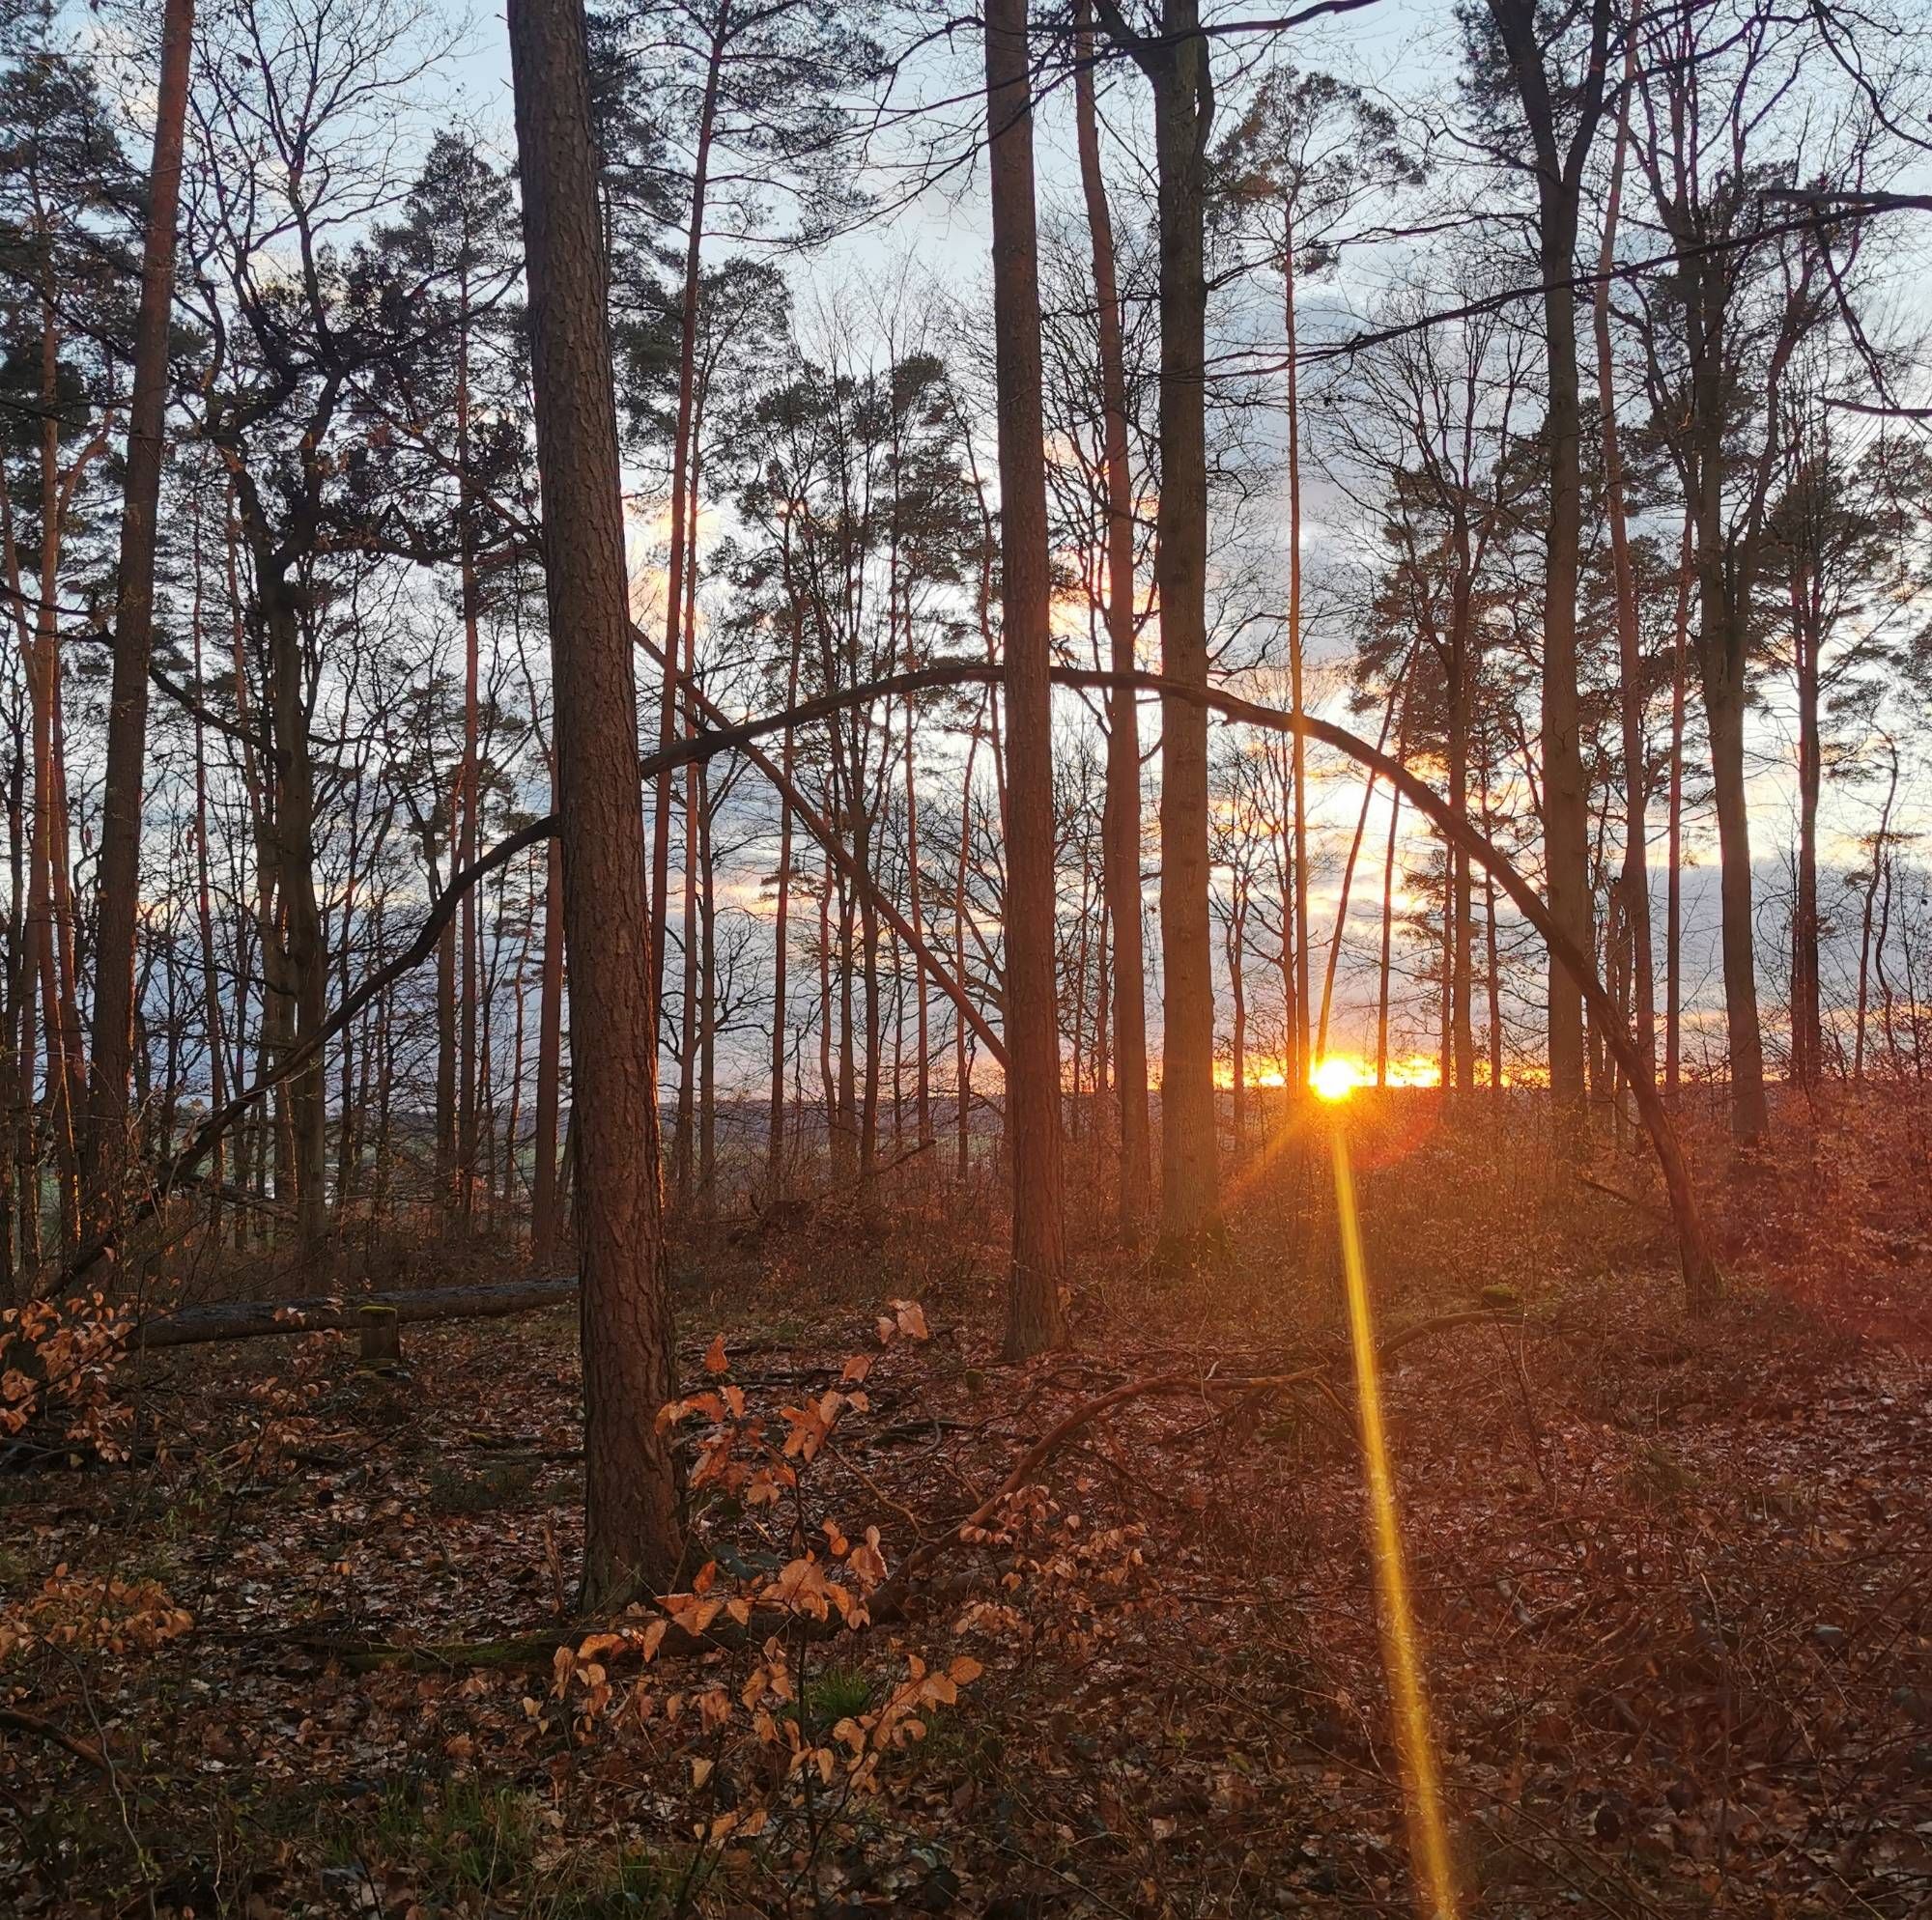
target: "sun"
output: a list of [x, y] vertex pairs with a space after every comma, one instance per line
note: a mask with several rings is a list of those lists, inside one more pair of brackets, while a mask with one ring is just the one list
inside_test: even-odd
[[1328, 1102], [1338, 1102], [1348, 1099], [1358, 1084], [1354, 1065], [1347, 1059], [1331, 1057], [1321, 1061], [1310, 1074], [1310, 1085], [1319, 1097]]

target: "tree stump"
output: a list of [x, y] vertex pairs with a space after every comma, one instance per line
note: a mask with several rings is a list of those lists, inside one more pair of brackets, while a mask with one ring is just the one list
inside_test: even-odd
[[401, 1364], [400, 1328], [399, 1316], [394, 1307], [366, 1305], [358, 1309], [357, 1316], [360, 1343], [359, 1360], [364, 1367], [393, 1367]]

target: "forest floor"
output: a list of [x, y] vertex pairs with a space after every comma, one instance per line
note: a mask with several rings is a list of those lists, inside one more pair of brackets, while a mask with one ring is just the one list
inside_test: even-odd
[[[1333, 1289], [1272, 1283], [1265, 1237], [1183, 1279], [1084, 1259], [1075, 1351], [1013, 1368], [997, 1364], [997, 1247], [965, 1245], [934, 1209], [870, 1251], [841, 1228], [680, 1281], [686, 1384], [832, 1426], [775, 1506], [720, 1480], [699, 1515], [712, 1596], [761, 1595], [805, 1549], [851, 1595], [868, 1525], [889, 1568], [943, 1535], [1070, 1410], [1144, 1377], [1299, 1374], [1283, 1388], [1125, 1397], [1056, 1450], [979, 1539], [934, 1552], [897, 1615], [856, 1629], [800, 1615], [771, 1645], [641, 1652], [570, 1617], [582, 1488], [574, 1315], [406, 1330], [405, 1371], [365, 1372], [337, 1335], [184, 1351], [148, 1366], [137, 1390], [138, 1464], [17, 1472], [0, 1479], [0, 1912], [24, 1915], [669, 1916], [953, 1912], [965, 1915], [1411, 1914], [1415, 1907], [1363, 1515], [1363, 1477]], [[1643, 1245], [1594, 1262], [1538, 1241], [1506, 1194], [1480, 1209], [1511, 1253], [1476, 1262], [1455, 1239], [1399, 1262], [1400, 1219], [1372, 1233], [1383, 1333], [1449, 1318], [1389, 1358], [1382, 1388], [1464, 1913], [1490, 1916], [1912, 1915], [1932, 1911], [1932, 1290], [1918, 1254], [1896, 1256], [1882, 1289], [1741, 1277], [1717, 1317], [1692, 1324]]]

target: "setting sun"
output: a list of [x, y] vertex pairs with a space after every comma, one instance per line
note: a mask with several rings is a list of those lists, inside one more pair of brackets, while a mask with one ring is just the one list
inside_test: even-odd
[[1350, 1059], [1340, 1057], [1329, 1057], [1321, 1061], [1310, 1075], [1310, 1086], [1319, 1097], [1329, 1102], [1342, 1102], [1352, 1093], [1358, 1083], [1356, 1067]]

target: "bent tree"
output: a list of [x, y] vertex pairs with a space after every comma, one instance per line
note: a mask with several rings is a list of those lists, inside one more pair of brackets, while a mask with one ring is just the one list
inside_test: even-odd
[[585, 1450], [585, 1534], [582, 1596], [586, 1605], [670, 1584], [682, 1549], [679, 1491], [672, 1452], [655, 1418], [675, 1392], [673, 1332], [663, 1236], [659, 1129], [634, 661], [627, 599], [617, 432], [582, 0], [511, 0], [508, 16], [530, 301], [531, 358], [554, 708], [554, 745], [566, 946], [571, 974], [570, 1042], [577, 1115]]
[[[1677, 1242], [1689, 1312], [1705, 1313], [1722, 1293], [1722, 1279], [1703, 1225], [1684, 1146], [1655, 1080], [1641, 1071], [1639, 1049], [1614, 999], [1596, 973], [1593, 956], [1571, 942], [1537, 890], [1468, 817], [1409, 770], [1402, 757], [1311, 713], [1297, 715], [1247, 700], [1217, 688], [1184, 689], [1167, 676], [1053, 666], [1049, 678], [1055, 686], [1182, 699], [1204, 712], [1276, 733], [1295, 733], [1346, 755], [1417, 811], [1493, 881], [1546, 946], [1552, 961], [1573, 982], [1632, 1093], [1659, 1164]], [[450, 881], [408, 946], [351, 992], [308, 1046], [279, 1059], [265, 1075], [206, 1118], [122, 1222], [71, 1262], [65, 1280], [71, 1285], [112, 1250], [126, 1225], [152, 1215], [176, 1188], [191, 1183], [196, 1169], [227, 1130], [396, 980], [430, 957], [464, 894], [525, 850], [560, 832], [558, 816], [548, 815], [512, 833]], [[762, 737], [790, 733], [843, 712], [952, 686], [1003, 682], [1002, 663], [953, 659], [819, 696], [783, 711], [734, 723], [711, 710], [713, 724], [637, 764], [639, 782], [724, 751], [742, 752], [762, 770], [771, 768], [754, 745]]]

